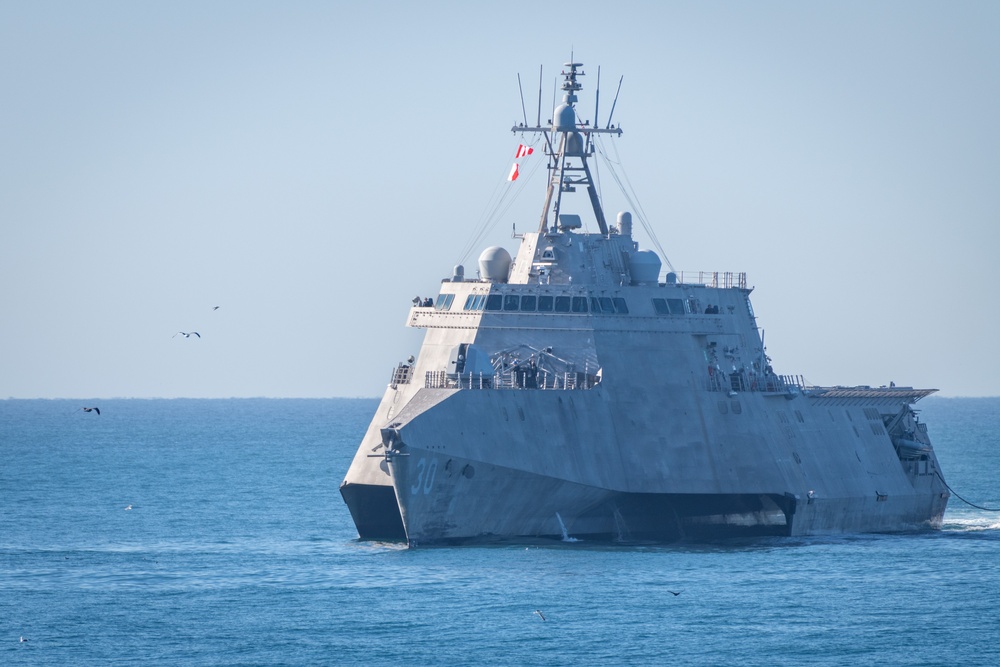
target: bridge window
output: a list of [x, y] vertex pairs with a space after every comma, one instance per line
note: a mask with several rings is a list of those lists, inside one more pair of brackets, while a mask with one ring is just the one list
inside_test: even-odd
[[526, 295], [521, 297], [520, 307], [522, 311], [533, 312], [536, 310], [537, 297], [533, 295]]
[[587, 297], [578, 296], [574, 296], [572, 299], [572, 312], [577, 313], [587, 313]]
[[467, 297], [464, 308], [466, 310], [473, 310], [475, 311], [482, 310], [485, 304], [486, 296], [481, 294], [472, 294]]
[[503, 309], [506, 311], [515, 311], [519, 310], [519, 306], [520, 298], [518, 295], [505, 295], [504, 300]]
[[601, 313], [602, 310], [599, 301], [598, 297], [590, 297], [590, 306], [591, 312], [596, 313]]
[[619, 314], [628, 314], [629, 312], [625, 299], [620, 297], [614, 297], [613, 300], [616, 312]]
[[454, 300], [455, 294], [440, 294], [436, 302], [436, 306], [435, 306], [437, 310], [450, 310], [452, 304]]
[[498, 311], [502, 309], [503, 301], [503, 296], [499, 294], [492, 294], [487, 297], [485, 309], [488, 311]]
[[551, 296], [543, 295], [538, 297], [537, 308], [538, 312], [549, 312], [553, 311], [554, 302], [554, 298]]
[[604, 313], [614, 314], [615, 310], [612, 299], [609, 297], [601, 297], [599, 298], [601, 309]]
[[665, 298], [653, 298], [652, 302], [655, 311], [657, 315], [669, 315], [670, 311], [666, 302]]
[[570, 312], [571, 300], [569, 296], [556, 296], [555, 299], [555, 312], [560, 312], [565, 313]]
[[684, 303], [682, 299], [666, 299], [670, 314], [675, 315], [684, 315], [686, 311], [685, 312], [685, 308]]

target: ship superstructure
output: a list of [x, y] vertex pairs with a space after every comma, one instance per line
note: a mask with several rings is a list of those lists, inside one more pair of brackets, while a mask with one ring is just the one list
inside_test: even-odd
[[[919, 421], [912, 404], [934, 391], [899, 387], [813, 387], [799, 377], [775, 374], [757, 326], [744, 273], [661, 273], [662, 259], [652, 250], [640, 250], [632, 235], [632, 216], [625, 211], [608, 224], [589, 168], [596, 134], [620, 135], [622, 129], [581, 124], [575, 109], [583, 65], [565, 64], [562, 100], [549, 127], [516, 126], [513, 131], [541, 135], [549, 162], [549, 177], [538, 231], [522, 234], [516, 258], [497, 246], [480, 255], [478, 278], [467, 278], [461, 266], [442, 282], [437, 299], [416, 302], [406, 324], [427, 331], [418, 356], [398, 365], [340, 489], [362, 539], [406, 541], [415, 544], [570, 535], [623, 541], [683, 539], [707, 536], [898, 531], [940, 525], [949, 496], [924, 424]], [[583, 231], [583, 214], [594, 216], [598, 232]]]

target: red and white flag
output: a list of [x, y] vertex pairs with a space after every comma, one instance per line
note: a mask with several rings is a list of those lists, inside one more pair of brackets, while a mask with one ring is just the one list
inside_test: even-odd
[[508, 181], [513, 181], [517, 179], [519, 175], [519, 168], [517, 163], [515, 162], [512, 167], [510, 172], [507, 178]]
[[520, 143], [516, 153], [515, 159], [519, 159], [527, 156], [533, 153], [533, 148]]

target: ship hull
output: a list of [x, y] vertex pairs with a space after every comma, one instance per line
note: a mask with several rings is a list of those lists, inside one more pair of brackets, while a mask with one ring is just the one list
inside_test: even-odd
[[[658, 407], [656, 423], [635, 421], [642, 412], [633, 402], [625, 411], [606, 391], [423, 390], [389, 420], [377, 418], [341, 491], [363, 539], [404, 541], [412, 545], [551, 539], [607, 540], [617, 542], [665, 542], [755, 536], [788, 536], [921, 530], [940, 527], [948, 495], [933, 460], [901, 461], [885, 434], [862, 437], [847, 413], [864, 410], [864, 406], [851, 406], [840, 424], [828, 405], [802, 397], [741, 396], [740, 413], [722, 416], [716, 405], [718, 396], [676, 391], [667, 400], [643, 401]], [[803, 414], [802, 427], [760, 429], [761, 424], [786, 422], [767, 414]], [[387, 396], [386, 404], [398, 404], [400, 400]]]

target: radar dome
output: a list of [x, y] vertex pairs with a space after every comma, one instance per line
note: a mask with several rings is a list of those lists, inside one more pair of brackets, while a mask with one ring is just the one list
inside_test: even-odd
[[565, 154], [572, 156], [584, 156], [584, 141], [581, 133], [574, 131], [567, 135]]
[[629, 265], [632, 280], [632, 284], [657, 283], [661, 265], [661, 261], [657, 254], [651, 250], [641, 250], [630, 256]]
[[492, 246], [483, 251], [479, 258], [480, 275], [488, 281], [506, 283], [511, 268], [512, 260], [510, 253], [504, 248], [500, 246]]
[[555, 109], [554, 116], [554, 131], [559, 132], [568, 132], [576, 130], [576, 117], [574, 108], [570, 105], [565, 103], [560, 105]]

